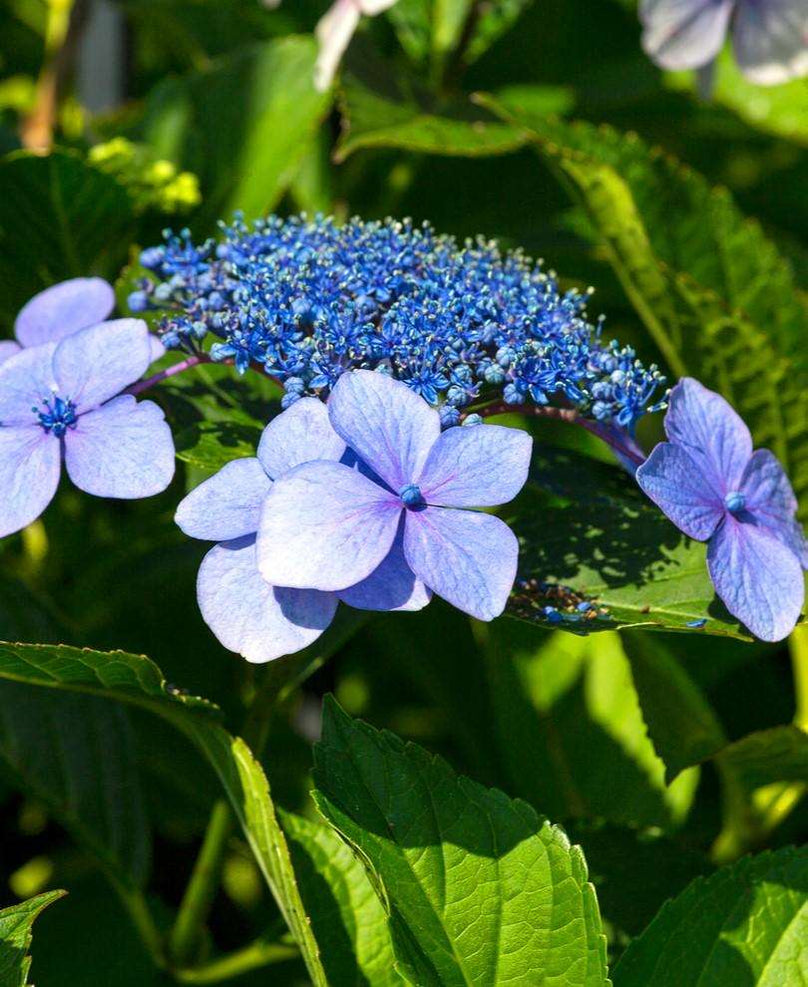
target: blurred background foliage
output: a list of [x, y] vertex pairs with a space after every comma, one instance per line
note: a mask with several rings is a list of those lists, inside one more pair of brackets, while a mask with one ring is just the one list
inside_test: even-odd
[[[545, 259], [565, 286], [596, 287], [591, 309], [607, 316], [607, 331], [677, 376], [688, 370], [728, 393], [749, 418], [757, 438], [777, 448], [803, 495], [807, 487], [805, 291], [808, 281], [808, 87], [803, 80], [769, 90], [750, 86], [722, 57], [713, 100], [700, 100], [692, 77], [662, 73], [642, 54], [634, 0], [499, 0], [467, 6], [402, 0], [386, 16], [363, 20], [333, 92], [319, 94], [310, 85], [317, 47], [311, 33], [325, 2], [289, 0], [273, 11], [254, 0], [2, 0], [0, 15], [0, 325], [10, 336], [15, 312], [31, 294], [55, 280], [95, 272], [112, 280], [169, 226], [204, 238], [235, 211], [414, 217], [461, 238], [481, 234]], [[612, 960], [689, 881], [746, 852], [806, 842], [808, 771], [803, 728], [808, 722], [808, 642], [803, 629], [784, 647], [697, 635], [609, 631], [583, 637], [505, 619], [483, 628], [436, 602], [423, 613], [369, 618], [334, 639], [332, 658], [289, 695], [274, 716], [263, 762], [279, 805], [313, 819], [309, 774], [322, 694], [332, 690], [347, 711], [446, 756], [456, 770], [527, 801], [583, 845], [605, 918]], [[0, 686], [0, 800], [0, 905], [58, 886], [71, 892], [38, 919], [33, 975], [38, 986], [163, 983], [101, 872], [142, 887], [157, 918], [175, 910], [218, 788], [188, 743], [150, 715], [79, 697], [68, 711], [30, 685], [2, 682]], [[0, 640], [64, 643], [150, 655], [177, 686], [218, 702], [234, 731], [263, 673], [220, 649], [197, 612], [194, 579], [205, 546], [185, 540], [172, 521], [180, 495], [211, 472], [198, 434], [221, 436], [220, 419], [246, 448], [278, 396], [248, 375], [236, 384], [227, 368], [209, 368], [200, 396], [183, 384], [161, 398], [193, 435], [175, 429], [184, 465], [168, 493], [144, 503], [102, 503], [65, 488], [41, 521], [0, 545]], [[199, 955], [214, 957], [279, 928], [278, 915], [245, 844], [233, 835]], [[101, 736], [106, 781], [126, 796], [125, 817], [98, 824], [97, 793], [68, 791], [87, 749]], [[590, 438], [543, 424], [536, 434], [545, 442], [602, 457]], [[302, 963], [289, 948], [272, 973], [277, 984], [306, 983]], [[658, 415], [640, 434], [648, 445], [661, 434]], [[638, 275], [637, 238], [650, 243]], [[233, 983], [266, 983], [261, 970]]]

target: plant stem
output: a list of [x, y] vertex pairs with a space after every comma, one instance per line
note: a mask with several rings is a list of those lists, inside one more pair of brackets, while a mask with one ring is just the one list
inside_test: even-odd
[[794, 724], [804, 730], [808, 732], [808, 625], [802, 624], [794, 628], [789, 638], [789, 646], [792, 664], [795, 692], [795, 707]]
[[182, 966], [190, 961], [197, 943], [199, 931], [207, 916], [218, 886], [228, 840], [233, 830], [234, 818], [229, 805], [223, 800], [218, 800], [213, 807], [199, 854], [195, 862], [191, 877], [186, 889], [173, 927], [169, 937], [169, 949], [174, 962]]
[[269, 964], [296, 958], [300, 955], [296, 945], [276, 942], [272, 943], [258, 940], [241, 949], [192, 969], [181, 969], [173, 971], [174, 978], [180, 983], [199, 984], [215, 984]]
[[578, 425], [595, 435], [611, 447], [614, 451], [628, 460], [635, 466], [641, 465], [646, 458], [640, 446], [625, 430], [585, 418], [576, 409], [537, 405], [511, 405], [504, 402], [494, 402], [472, 409], [483, 418], [501, 414], [521, 414], [558, 420]]
[[135, 395], [139, 394], [160, 382], [195, 366], [212, 361], [207, 354], [199, 354], [188, 358], [161, 371], [148, 378], [137, 382], [126, 389], [124, 393]]
[[158, 969], [165, 969], [167, 964], [162, 936], [153, 918], [144, 896], [141, 891], [126, 886], [110, 871], [106, 871], [108, 878], [118, 894], [141, 940], [148, 951], [153, 962]]

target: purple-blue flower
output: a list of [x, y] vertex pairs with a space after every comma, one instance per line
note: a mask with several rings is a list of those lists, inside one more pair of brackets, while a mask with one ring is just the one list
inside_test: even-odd
[[103, 322], [115, 307], [115, 296], [112, 287], [100, 277], [73, 279], [56, 284], [33, 296], [19, 312], [14, 325], [16, 340], [0, 340], [0, 364], [22, 349], [58, 341], [79, 330]]
[[803, 568], [808, 568], [808, 544], [795, 517], [797, 502], [783, 467], [768, 449], [753, 451], [751, 434], [743, 421], [724, 399], [691, 378], [684, 378], [672, 389], [664, 426], [669, 441], [658, 444], [636, 474], [641, 488], [684, 533], [697, 540], [708, 542], [707, 564], [715, 589], [729, 611], [761, 640], [778, 641], [789, 634], [801, 614], [804, 598]]
[[348, 455], [345, 444], [332, 428], [325, 404], [316, 398], [302, 398], [268, 424], [260, 441], [256, 457], [232, 461], [186, 496], [177, 509], [176, 522], [191, 537], [219, 542], [205, 557], [198, 573], [197, 594], [202, 616], [222, 645], [255, 663], [265, 662], [299, 650], [314, 641], [330, 623], [340, 600], [363, 610], [419, 610], [429, 602], [431, 594], [407, 567], [403, 559], [400, 541], [393, 544], [380, 564], [362, 582], [337, 593], [308, 588], [290, 588], [265, 581], [259, 570], [255, 542], [262, 508], [275, 480], [304, 462], [337, 463]]
[[272, 487], [262, 509], [257, 542], [258, 565], [265, 579], [272, 584], [340, 593], [353, 606], [351, 588], [375, 572], [400, 543], [402, 551], [383, 583], [415, 578], [462, 611], [483, 620], [491, 620], [503, 611], [517, 571], [518, 541], [506, 524], [494, 515], [467, 509], [494, 506], [510, 501], [526, 482], [532, 442], [523, 431], [491, 425], [456, 426], [441, 432], [439, 412], [401, 382], [377, 372], [360, 370], [344, 374], [334, 387], [327, 405], [331, 426], [358, 460], [356, 469], [343, 462], [321, 460], [303, 464], [282, 475]]
[[[16, 318], [14, 328], [16, 340], [0, 340], [0, 365], [22, 349], [49, 343], [55, 343], [78, 331], [98, 324], [106, 320], [115, 307], [115, 295], [112, 286], [103, 279], [95, 277], [73, 279], [55, 284], [32, 297], [23, 307]], [[156, 336], [150, 335], [151, 361], [157, 360], [165, 354], [165, 348]]]
[[120, 392], [143, 375], [152, 359], [151, 339], [145, 322], [124, 318], [77, 331], [61, 340], [25, 348], [0, 364], [0, 538], [27, 526], [43, 512], [57, 491], [63, 460], [71, 480], [82, 490], [98, 496], [131, 499], [154, 495], [168, 487], [174, 472], [174, 449], [171, 433], [160, 408], [151, 401], [137, 402], [134, 396]]
[[739, 67], [748, 80], [761, 85], [776, 85], [808, 73], [808, 3], [804, 0], [641, 0], [640, 17], [644, 28], [642, 41], [644, 50], [660, 66], [669, 70], [701, 68], [712, 62], [722, 49], [727, 33], [731, 33], [734, 55]]

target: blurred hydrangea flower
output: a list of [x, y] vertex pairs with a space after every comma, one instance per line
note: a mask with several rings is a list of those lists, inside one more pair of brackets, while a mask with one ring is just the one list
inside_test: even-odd
[[641, 0], [640, 17], [644, 28], [642, 41], [644, 50], [660, 66], [669, 70], [704, 68], [715, 59], [723, 47], [727, 33], [731, 34], [735, 58], [743, 74], [755, 84], [774, 85], [808, 74], [808, 2], [804, 0]]
[[0, 341], [0, 364], [22, 349], [58, 341], [79, 330], [103, 322], [115, 307], [115, 296], [112, 287], [100, 277], [73, 279], [56, 284], [33, 296], [23, 307], [16, 318], [14, 328], [16, 341], [6, 340]]
[[357, 218], [340, 227], [331, 219], [300, 217], [233, 223], [220, 242], [193, 243], [187, 231], [141, 253], [141, 263], [159, 279], [158, 283], [144, 279], [130, 305], [167, 310], [161, 328], [164, 344], [195, 353], [208, 336], [216, 337], [209, 351], [214, 360], [232, 360], [240, 374], [255, 366], [285, 385], [284, 407], [306, 394], [325, 397], [340, 375], [351, 369], [380, 369], [405, 383], [439, 410], [443, 426], [458, 424], [464, 409], [481, 402], [549, 404], [556, 401], [601, 424], [631, 431], [642, 414], [656, 410], [664, 381], [656, 366], [644, 367], [632, 348], [602, 338], [602, 323], [587, 320], [586, 296], [574, 290], [560, 292], [555, 276], [519, 252], [501, 253], [495, 243], [481, 238], [463, 244], [408, 221], [363, 222]]
[[124, 318], [77, 331], [61, 340], [31, 347], [12, 356], [0, 366], [0, 538], [28, 525], [45, 510], [57, 490], [63, 458], [70, 479], [85, 492], [104, 497], [132, 499], [154, 495], [168, 487], [174, 472], [174, 448], [171, 433], [160, 408], [151, 401], [137, 402], [134, 396], [120, 392], [143, 375], [151, 360], [150, 336], [145, 322]]
[[761, 640], [777, 641], [789, 635], [801, 613], [804, 599], [803, 568], [808, 568], [808, 544], [795, 517], [797, 501], [782, 466], [768, 449], [753, 451], [751, 434], [743, 421], [724, 399], [691, 378], [684, 378], [672, 390], [664, 427], [669, 441], [658, 444], [636, 474], [641, 488], [687, 536], [708, 543], [707, 565], [716, 590], [730, 612]]
[[340, 600], [361, 609], [386, 610], [417, 610], [428, 604], [430, 592], [409, 571], [403, 559], [400, 542], [395, 543], [376, 569], [360, 584], [336, 593], [304, 588], [287, 588], [267, 582], [259, 571], [255, 545], [262, 506], [273, 485], [273, 481], [295, 467], [312, 460], [337, 463], [346, 455], [346, 443], [332, 430], [326, 405], [317, 398], [303, 398], [268, 424], [259, 443], [256, 457], [232, 461], [196, 488], [179, 504], [175, 519], [182, 530], [191, 537], [219, 542], [205, 557], [198, 573], [197, 592], [202, 617], [222, 644], [252, 662], [262, 663], [299, 650], [314, 641], [330, 623]]
[[326, 91], [330, 86], [343, 56], [358, 25], [361, 15], [373, 16], [393, 6], [397, 0], [336, 0], [331, 7], [317, 24], [315, 32], [319, 45], [319, 54], [315, 65], [314, 78], [315, 88], [322, 92]]
[[[0, 340], [0, 364], [22, 349], [60, 340], [82, 329], [96, 325], [106, 320], [114, 308], [116, 301], [113, 288], [109, 283], [98, 277], [72, 279], [58, 283], [33, 296], [21, 309], [15, 321], [16, 342], [12, 340]], [[152, 362], [165, 355], [165, 348], [156, 336], [150, 335], [149, 339]]]
[[321, 460], [303, 464], [280, 476], [272, 487], [262, 509], [257, 542], [258, 565], [265, 579], [273, 584], [334, 592], [359, 583], [380, 568], [401, 541], [403, 555], [379, 583], [385, 592], [405, 575], [408, 582], [417, 579], [459, 609], [481, 620], [491, 620], [503, 611], [517, 572], [518, 541], [506, 524], [491, 514], [466, 509], [499, 505], [512, 499], [525, 484], [533, 440], [520, 430], [485, 424], [450, 428], [442, 433], [438, 412], [402, 383], [376, 372], [359, 370], [340, 377], [327, 403], [331, 426], [358, 459], [358, 469], [339, 462]]

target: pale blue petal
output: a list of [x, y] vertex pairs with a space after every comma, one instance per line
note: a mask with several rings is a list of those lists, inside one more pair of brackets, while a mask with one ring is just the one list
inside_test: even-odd
[[699, 68], [715, 58], [723, 46], [735, 0], [641, 0], [640, 16], [644, 29], [642, 39], [643, 50], [660, 66], [669, 70], [679, 70]]
[[161, 340], [155, 334], [150, 334], [149, 337], [150, 363], [153, 363], [165, 356], [167, 351]]
[[440, 435], [429, 453], [423, 472], [417, 482], [426, 503], [454, 507], [485, 507], [503, 504], [513, 499], [526, 482], [532, 449], [532, 438], [525, 432], [517, 429], [494, 425], [479, 424], [474, 426], [449, 428]]
[[97, 496], [126, 499], [136, 499], [154, 495], [166, 489], [172, 480], [175, 466], [172, 433], [159, 406], [149, 401], [137, 402], [132, 395], [122, 395], [94, 411], [81, 415], [75, 428], [67, 431], [64, 438], [66, 468], [73, 483], [86, 492]]
[[264, 504], [258, 535], [259, 567], [265, 579], [274, 585], [335, 591], [357, 584], [375, 570], [388, 553], [395, 537], [401, 510], [398, 500], [358, 472], [340, 463], [317, 461], [299, 466], [275, 481]]
[[52, 286], [31, 298], [21, 310], [15, 322], [15, 335], [23, 346], [30, 347], [50, 342], [57, 342], [77, 331], [100, 323], [110, 314], [116, 304], [113, 288], [105, 281], [97, 277], [72, 279]]
[[0, 366], [0, 425], [28, 425], [37, 422], [37, 415], [32, 409], [52, 397], [56, 385], [53, 373], [53, 355], [56, 344], [47, 344], [42, 346], [21, 351], [4, 361]]
[[61, 396], [74, 402], [80, 412], [96, 407], [119, 393], [145, 373], [151, 360], [150, 338], [146, 323], [136, 319], [119, 319], [79, 331], [61, 341], [56, 348], [53, 359], [54, 371]]
[[680, 446], [664, 442], [656, 446], [646, 461], [637, 469], [636, 478], [640, 487], [674, 524], [690, 537], [704, 542], [712, 535], [725, 512], [722, 496], [710, 485], [709, 481], [699, 470], [688, 452]]
[[380, 565], [363, 581], [338, 593], [339, 599], [343, 602], [358, 609], [381, 611], [418, 611], [431, 601], [432, 593], [413, 573], [406, 561], [403, 550], [403, 524], [401, 524], [392, 548]]
[[61, 448], [58, 439], [46, 434], [37, 424], [21, 427], [0, 427], [0, 538], [26, 527], [45, 510], [52, 499], [58, 486], [61, 469]]
[[761, 640], [773, 642], [784, 639], [794, 627], [800, 615], [804, 599], [804, 581], [802, 569], [796, 556], [767, 528], [739, 521], [729, 514], [709, 543], [707, 560], [709, 572], [717, 593], [729, 611]]
[[20, 352], [21, 348], [19, 344], [12, 340], [2, 340], [0, 343], [0, 364], [4, 363], [6, 360]]
[[733, 22], [732, 34], [735, 58], [743, 74], [752, 82], [759, 85], [778, 85], [793, 79], [808, 75], [808, 3], [804, 0], [739, 0]]
[[518, 556], [518, 541], [505, 523], [495, 516], [479, 512], [430, 507], [419, 511], [407, 511], [405, 524], [404, 549], [407, 562], [418, 577], [437, 594], [462, 611], [481, 620], [491, 620], [501, 614], [504, 609], [516, 575]]
[[197, 596], [203, 618], [223, 646], [254, 663], [263, 663], [300, 650], [315, 641], [332, 621], [337, 605], [337, 597], [333, 594], [309, 590], [278, 588], [268, 584], [258, 570], [254, 536], [219, 544], [207, 553], [200, 568], [197, 583]]
[[258, 448], [257, 455], [269, 477], [277, 478], [300, 464], [315, 460], [327, 460], [338, 461], [345, 451], [345, 444], [332, 428], [325, 403], [316, 398], [304, 396], [271, 421], [264, 430]]
[[261, 509], [271, 486], [271, 482], [257, 458], [250, 457], [229, 462], [214, 475], [192, 490], [179, 504], [175, 516], [175, 521], [185, 534], [195, 538], [214, 541], [227, 541], [247, 535], [254, 535], [259, 526]]
[[752, 453], [752, 439], [748, 428], [742, 419], [722, 396], [709, 390], [693, 378], [683, 378], [671, 391], [669, 408], [665, 420], [666, 433], [672, 442], [685, 448], [706, 482], [723, 497], [729, 492], [738, 489], [745, 468]]
[[756, 523], [768, 528], [797, 556], [804, 568], [808, 568], [808, 547], [802, 527], [796, 519], [797, 500], [784, 469], [772, 452], [762, 448], [753, 453], [742, 479], [740, 489], [746, 497], [745, 509], [754, 516]]
[[440, 434], [439, 413], [405, 384], [380, 373], [364, 370], [357, 370], [341, 375], [328, 401], [328, 410], [334, 429], [346, 443], [396, 493], [405, 486], [416, 481], [421, 474], [429, 453]]

